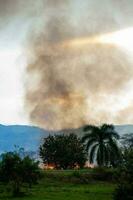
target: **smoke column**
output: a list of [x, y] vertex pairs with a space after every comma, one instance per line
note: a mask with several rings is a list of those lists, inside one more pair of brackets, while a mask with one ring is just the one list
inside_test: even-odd
[[[121, 122], [121, 116], [118, 114], [122, 112], [119, 103], [123, 94], [126, 90], [128, 83], [132, 81], [133, 73], [131, 60], [125, 52], [114, 44], [105, 44], [94, 39], [99, 37], [100, 35], [115, 31], [120, 29], [129, 23], [131, 25], [130, 15], [128, 15], [122, 25], [122, 16], [119, 9], [119, 1], [104, 1], [105, 4], [101, 7], [97, 1], [86, 1], [85, 5], [77, 5], [82, 1], [75, 1], [63, 0], [65, 1], [56, 0], [43, 1], [38, 1], [40, 11], [37, 16], [37, 20], [31, 28], [32, 30], [28, 36], [26, 50], [28, 57], [27, 73], [28, 75], [25, 87], [26, 87], [25, 104], [27, 110], [30, 114], [30, 119], [32, 123], [48, 129], [54, 129], [73, 128], [78, 127], [86, 123], [117, 123]], [[88, 41], [83, 44], [84, 38], [89, 38]], [[121, 9], [126, 8], [123, 2], [121, 5]], [[82, 11], [86, 11], [86, 16], [84, 13], [80, 13], [80, 6]]]

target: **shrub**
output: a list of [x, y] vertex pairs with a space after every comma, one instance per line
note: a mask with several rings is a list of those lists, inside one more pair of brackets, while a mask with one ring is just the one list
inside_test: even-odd
[[123, 155], [123, 162], [121, 167], [119, 173], [118, 185], [114, 193], [114, 200], [133, 200], [133, 148], [127, 148], [129, 149], [125, 149], [125, 151]]
[[37, 181], [39, 177], [39, 173], [38, 162], [36, 162], [27, 156], [22, 159], [16, 152], [10, 152], [3, 154], [0, 163], [0, 181], [8, 186], [9, 185], [11, 185], [12, 191], [13, 196], [19, 196], [23, 193], [22, 192], [21, 190], [24, 185], [31, 187], [33, 183], [34, 184], [38, 182]]
[[118, 185], [117, 188], [114, 193], [114, 200], [133, 200], [133, 184], [126, 183], [122, 183]]
[[93, 171], [93, 178], [94, 180], [107, 181], [115, 181], [115, 177], [116, 169], [112, 168], [98, 167], [96, 168], [94, 168]]

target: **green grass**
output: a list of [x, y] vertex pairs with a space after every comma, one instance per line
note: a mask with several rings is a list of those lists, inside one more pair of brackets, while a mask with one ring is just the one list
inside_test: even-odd
[[[25, 197], [20, 198], [11, 198], [8, 193], [0, 193], [0, 199], [7, 200], [21, 200], [19, 199], [26, 200], [112, 200], [112, 194], [114, 190], [115, 186], [114, 184], [106, 182], [102, 182], [98, 181], [94, 182], [95, 181], [90, 181], [90, 183], [85, 184], [81, 183], [74, 179], [68, 180], [70, 179], [64, 179], [64, 176], [71, 176], [73, 173], [73, 171], [49, 171], [51, 172], [44, 173], [44, 176], [38, 185], [34, 186], [27, 194]], [[83, 171], [80, 173], [84, 173]]]

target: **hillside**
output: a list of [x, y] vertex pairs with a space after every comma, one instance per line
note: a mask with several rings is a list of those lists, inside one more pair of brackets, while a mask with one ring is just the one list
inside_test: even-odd
[[[41, 139], [48, 136], [49, 134], [50, 133], [46, 130], [42, 129], [38, 127], [31, 126], [17, 125], [12, 125], [8, 126], [0, 125], [0, 153], [7, 151], [11, 151], [13, 150], [15, 145], [20, 146], [18, 147], [23, 147], [26, 151], [35, 152], [37, 151], [41, 142]], [[133, 132], [133, 125], [116, 125], [115, 127], [117, 132], [121, 135], [124, 134]], [[82, 128], [79, 128], [77, 129], [63, 130], [58, 133], [75, 133], [81, 136], [82, 136]], [[57, 132], [52, 132], [53, 134]]]
[[20, 146], [18, 147], [22, 147], [27, 151], [35, 151], [38, 149], [41, 139], [42, 138], [47, 136], [48, 134], [48, 132], [40, 128], [31, 126], [17, 125], [12, 125], [8, 126], [0, 125], [0, 152], [8, 151], [12, 151], [13, 150], [15, 145]]

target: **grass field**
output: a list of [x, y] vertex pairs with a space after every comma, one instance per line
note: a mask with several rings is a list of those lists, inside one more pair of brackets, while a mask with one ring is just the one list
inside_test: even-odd
[[[18, 200], [22, 199], [23, 200], [112, 200], [112, 194], [114, 190], [115, 186], [114, 184], [106, 182], [96, 181], [90, 181], [90, 183], [80, 183], [76, 177], [77, 176], [75, 173], [75, 177], [71, 174], [74, 173], [69, 171], [67, 172], [56, 171], [54, 172], [48, 172], [44, 174], [42, 179], [41, 180], [38, 185], [34, 186], [30, 191], [29, 190], [26, 196], [17, 198], [10, 198], [12, 197], [8, 193], [2, 192], [2, 188], [1, 187], [0, 199], [7, 200], [11, 199], [14, 200]], [[67, 179], [63, 177], [65, 177], [70, 177]]]

